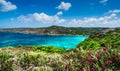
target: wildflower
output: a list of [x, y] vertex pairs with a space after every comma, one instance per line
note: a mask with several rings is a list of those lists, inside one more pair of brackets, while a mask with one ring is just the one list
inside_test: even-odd
[[93, 63], [93, 59], [89, 59], [89, 64], [92, 64]]
[[100, 57], [102, 56], [98, 55], [95, 57], [99, 60], [102, 58]]
[[105, 68], [104, 71], [107, 71], [107, 68]]
[[66, 64], [65, 70], [66, 69], [70, 68], [69, 67], [69, 64]]
[[65, 68], [63, 71], [67, 71]]
[[94, 66], [93, 68], [92, 66], [91, 71], [95, 71]]
[[113, 60], [107, 60], [105, 63], [105, 65], [114, 63], [111, 61]]
[[119, 56], [119, 54], [115, 54], [114, 57], [118, 58]]
[[112, 60], [109, 60], [109, 63], [112, 64]]
[[103, 51], [105, 51], [106, 53], [107, 49], [106, 47], [105, 47], [103, 47]]
[[107, 49], [108, 48], [104, 47], [103, 48], [104, 53], [107, 53]]

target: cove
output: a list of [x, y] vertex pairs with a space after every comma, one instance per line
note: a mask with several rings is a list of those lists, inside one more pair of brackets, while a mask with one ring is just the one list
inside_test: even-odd
[[81, 42], [88, 38], [88, 36], [74, 36], [60, 35], [59, 36], [57, 35], [52, 36], [54, 35], [40, 35], [30, 34], [16, 33], [4, 32], [0, 32], [0, 45], [1, 49], [3, 47], [11, 46], [15, 47], [20, 44], [24, 46], [54, 46], [59, 48], [70, 49], [76, 48], [77, 45]]

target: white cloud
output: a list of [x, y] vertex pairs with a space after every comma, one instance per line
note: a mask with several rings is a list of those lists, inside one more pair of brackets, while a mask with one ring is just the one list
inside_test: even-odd
[[65, 21], [65, 19], [60, 19], [59, 16], [60, 14], [61, 16], [62, 12], [58, 12], [56, 15], [52, 16], [50, 16], [44, 13], [36, 13], [25, 15], [27, 16], [22, 15], [18, 17], [18, 20], [28, 23], [34, 23], [47, 24], [58, 24], [66, 22]]
[[116, 14], [111, 14], [111, 15], [97, 18], [90, 17], [92, 18], [77, 19], [73, 19], [70, 21], [69, 22], [70, 27], [71, 26], [84, 27], [118, 27], [118, 24], [120, 27], [120, 18], [118, 18]]
[[50, 25], [48, 26], [53, 25], [65, 26], [74, 27], [120, 27], [120, 19], [117, 14], [119, 11], [117, 10], [113, 11], [110, 12], [116, 12], [114, 13], [109, 13], [110, 15], [99, 17], [86, 17], [82, 19], [78, 19], [74, 18], [72, 19], [68, 19], [60, 18], [60, 15], [64, 14], [61, 12], [61, 11], [56, 14], [52, 16], [48, 15], [44, 13], [37, 13], [29, 14], [24, 16], [24, 15], [19, 16], [18, 19], [19, 20], [26, 23], [29, 23], [34, 24], [32, 23], [46, 24], [47, 26]]
[[29, 14], [24, 16], [24, 15], [19, 16], [18, 19], [20, 21], [27, 23], [33, 23], [46, 24], [47, 26], [50, 25], [48, 26], [53, 25], [67, 26], [72, 27], [116, 27], [120, 26], [120, 18], [116, 16], [118, 15], [116, 14], [111, 14], [107, 16], [99, 17], [86, 17], [82, 19], [74, 19], [76, 18], [72, 19], [65, 19], [58, 17], [63, 14], [62, 13], [62, 12], [58, 12], [56, 15], [50, 16], [44, 13], [37, 13]]
[[0, 0], [0, 10], [1, 12], [5, 12], [17, 9], [17, 6], [11, 3], [12, 2], [8, 2], [5, 0]]
[[108, 14], [109, 13], [120, 13], [120, 10], [116, 9], [117, 10], [109, 10]]
[[58, 16], [63, 14], [63, 12], [61, 11], [59, 12], [55, 15], [59, 15]]
[[108, 2], [108, 0], [100, 0], [100, 3], [104, 3]]
[[56, 8], [67, 11], [68, 10], [69, 10], [72, 5], [70, 5], [72, 4], [68, 2], [64, 3], [66, 2], [61, 2], [61, 4]]

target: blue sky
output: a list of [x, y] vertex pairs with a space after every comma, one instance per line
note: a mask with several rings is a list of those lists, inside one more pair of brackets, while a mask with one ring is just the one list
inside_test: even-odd
[[63, 26], [70, 27], [120, 27], [120, 0], [0, 0], [0, 28], [10, 28], [27, 27], [45, 27], [53, 25]]

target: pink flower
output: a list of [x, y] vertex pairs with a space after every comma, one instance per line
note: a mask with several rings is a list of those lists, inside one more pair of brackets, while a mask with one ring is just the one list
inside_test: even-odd
[[107, 53], [107, 49], [108, 48], [104, 47], [103, 48], [104, 53]]
[[65, 68], [63, 71], [67, 71]]
[[70, 68], [69, 67], [69, 64], [66, 64], [65, 70], [66, 69]]
[[105, 51], [106, 53], [107, 49], [106, 47], [105, 47], [103, 47], [103, 51]]
[[92, 66], [91, 71], [95, 71], [94, 66], [93, 68]]
[[109, 63], [112, 64], [112, 60], [110, 60]]
[[104, 70], [105, 71], [107, 71], [106, 67]]
[[93, 63], [93, 59], [89, 59], [89, 64], [92, 64]]
[[99, 60], [102, 58], [100, 57], [102, 56], [98, 55], [95, 57]]

